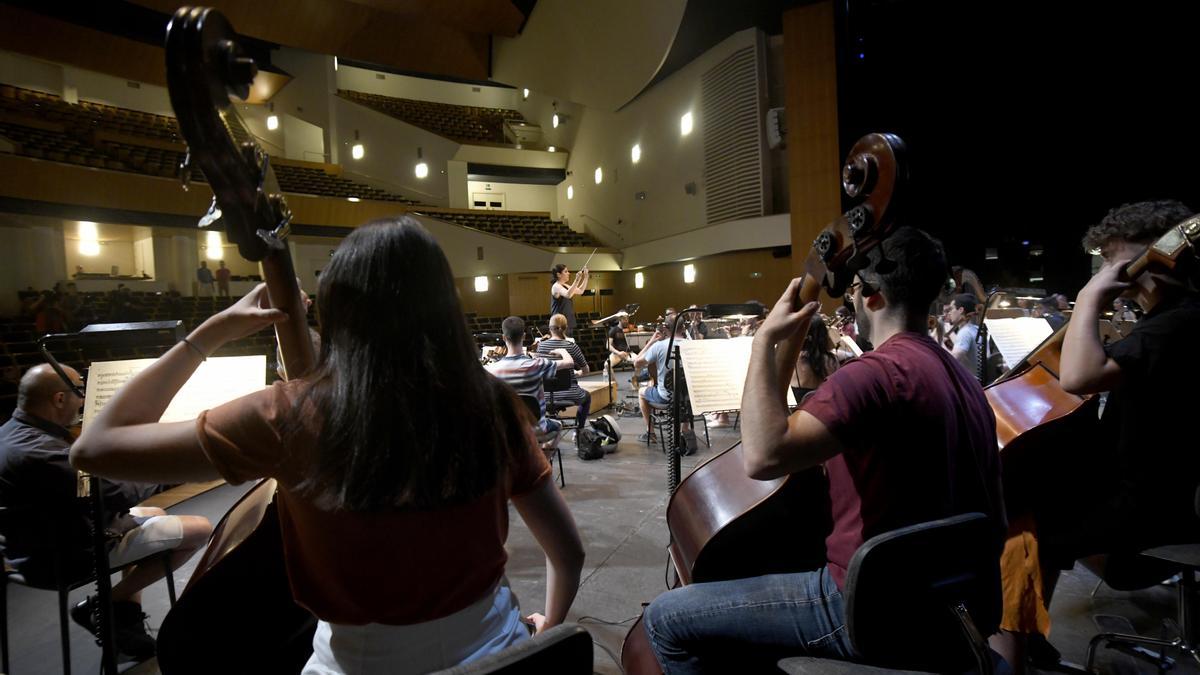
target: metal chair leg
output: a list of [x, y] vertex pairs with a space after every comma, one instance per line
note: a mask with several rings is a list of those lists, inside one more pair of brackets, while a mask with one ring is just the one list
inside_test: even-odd
[[169, 604], [172, 608], [176, 602], [176, 591], [173, 578], [173, 571], [171, 567], [171, 556], [170, 552], [162, 553], [162, 560], [165, 573], [164, 577], [167, 587]]
[[64, 675], [70, 675], [71, 671], [70, 643], [69, 626], [69, 619], [67, 607], [68, 597], [68, 591], [67, 586], [60, 581], [57, 588], [60, 629], [61, 651]]

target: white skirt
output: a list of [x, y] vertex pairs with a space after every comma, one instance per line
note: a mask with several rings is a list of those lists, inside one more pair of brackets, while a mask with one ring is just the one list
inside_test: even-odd
[[472, 661], [500, 651], [529, 637], [528, 630], [522, 622], [517, 601], [504, 577], [499, 583], [474, 604], [452, 615], [424, 623], [400, 626], [373, 624], [359, 626], [334, 624], [319, 620], [313, 642], [313, 653], [301, 675], [349, 675], [426, 673]]

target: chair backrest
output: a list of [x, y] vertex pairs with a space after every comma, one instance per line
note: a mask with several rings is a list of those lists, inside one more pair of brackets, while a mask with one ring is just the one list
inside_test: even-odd
[[587, 630], [575, 624], [568, 623], [553, 627], [542, 634], [521, 642], [503, 651], [468, 664], [436, 672], [431, 675], [511, 675], [531, 673], [553, 673], [557, 675], [590, 675], [593, 671], [593, 645], [591, 637]]
[[571, 387], [571, 379], [572, 373], [571, 369], [564, 368], [557, 371], [555, 375], [544, 380], [544, 389], [547, 394], [569, 390]]
[[536, 397], [529, 395], [521, 394], [519, 397], [534, 419], [535, 423], [541, 419], [542, 415], [541, 405]]
[[982, 513], [970, 513], [894, 530], [871, 538], [858, 549], [849, 565], [844, 589], [848, 634], [854, 648], [866, 662], [883, 667], [941, 672], [970, 670], [976, 666], [974, 651], [952, 609], [960, 603], [965, 605], [979, 633], [986, 636], [995, 632], [999, 623], [1001, 603], [999, 534], [995, 524]]

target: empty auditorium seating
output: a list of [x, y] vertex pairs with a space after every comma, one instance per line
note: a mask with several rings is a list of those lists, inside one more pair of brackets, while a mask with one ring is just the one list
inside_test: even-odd
[[338, 95], [347, 100], [360, 104], [445, 137], [464, 143], [505, 143], [503, 124], [505, 120], [524, 121], [523, 116], [517, 111], [508, 109], [465, 106], [391, 97], [348, 90], [339, 90]]
[[[54, 95], [0, 84], [0, 135], [15, 144], [17, 154], [51, 161], [172, 178], [177, 177], [186, 149], [174, 118], [86, 102], [71, 104]], [[354, 198], [418, 204], [402, 196], [330, 174], [321, 169], [275, 164], [275, 172], [282, 191], [326, 197]], [[250, 140], [250, 136], [235, 115], [226, 116], [227, 126], [236, 141]], [[191, 181], [204, 181], [203, 173], [194, 165], [191, 169]]]
[[574, 231], [559, 221], [552, 221], [547, 216], [543, 216], [483, 210], [468, 213], [431, 209], [423, 209], [415, 213], [479, 230], [539, 247], [588, 247], [601, 246], [588, 236]]

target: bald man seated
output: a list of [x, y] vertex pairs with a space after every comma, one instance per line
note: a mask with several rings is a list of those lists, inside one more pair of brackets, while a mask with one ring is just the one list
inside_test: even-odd
[[[77, 498], [77, 472], [69, 464], [69, 449], [73, 439], [67, 428], [77, 421], [82, 401], [47, 364], [32, 367], [19, 381], [17, 408], [9, 421], [0, 426], [0, 506], [5, 507], [1, 522], [5, 557], [32, 585], [53, 588], [55, 583], [55, 556], [61, 556], [63, 578], [71, 582], [90, 577], [93, 569], [90, 508], [85, 500]], [[154, 656], [155, 642], [145, 631], [139, 591], [165, 576], [159, 559], [144, 564], [126, 565], [154, 554], [171, 551], [171, 567], [175, 570], [205, 544], [213, 528], [206, 518], [195, 516], [171, 516], [158, 509], [134, 506], [157, 490], [157, 486], [101, 480], [106, 512], [113, 519], [105, 526], [110, 536], [109, 561], [112, 568], [125, 567], [121, 581], [112, 587], [116, 651], [128, 658], [139, 660]], [[71, 610], [72, 619], [96, 635], [96, 599], [90, 596]], [[82, 388], [82, 379], [74, 369], [63, 366], [75, 386]]]

